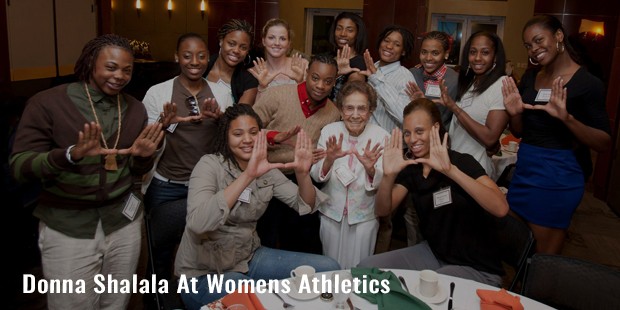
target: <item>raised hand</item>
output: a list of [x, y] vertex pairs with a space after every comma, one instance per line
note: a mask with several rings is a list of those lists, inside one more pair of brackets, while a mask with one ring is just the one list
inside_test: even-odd
[[86, 123], [85, 122], [83, 130], [79, 132], [77, 142], [71, 151], [71, 157], [74, 161], [78, 161], [85, 157], [90, 156], [96, 156], [106, 154], [105, 149], [101, 147], [101, 127], [94, 122]]
[[340, 133], [338, 140], [335, 135], [331, 135], [326, 142], [326, 161], [333, 163], [337, 159], [345, 156], [351, 153], [350, 151], [346, 151], [342, 150], [343, 134], [344, 133]]
[[218, 119], [223, 113], [220, 108], [215, 98], [208, 98], [203, 101], [201, 113], [200, 118], [203, 119], [207, 118]]
[[519, 114], [523, 113], [524, 107], [521, 96], [516, 85], [514, 81], [511, 77], [504, 77], [502, 81], [502, 92], [503, 100], [506, 111], [511, 117]]
[[374, 175], [374, 166], [378, 160], [381, 155], [383, 148], [380, 143], [376, 143], [374, 147], [371, 148], [371, 140], [369, 139], [365, 148], [361, 155], [355, 148], [352, 152], [364, 167], [365, 171], [370, 172]]
[[315, 164], [326, 156], [326, 151], [325, 149], [317, 148], [312, 151], [313, 155], [313, 164]]
[[388, 175], [395, 176], [408, 165], [417, 163], [416, 160], [411, 159], [405, 160], [403, 156], [403, 150], [402, 146], [403, 142], [403, 138], [401, 130], [398, 128], [393, 128], [390, 138], [386, 137], [384, 142], [383, 163], [383, 169], [384, 175]]
[[368, 50], [366, 49], [364, 53], [364, 59], [367, 69], [363, 71], [359, 71], [359, 73], [368, 77], [371, 75], [376, 73], [377, 69], [374, 64], [374, 61], [371, 56]]
[[439, 126], [433, 126], [431, 130], [430, 141], [430, 149], [428, 158], [418, 158], [415, 160], [419, 163], [426, 164], [435, 170], [444, 174], [448, 173], [452, 166], [448, 153], [447, 143], [448, 139], [448, 135], [446, 132], [442, 141], [439, 134]]
[[421, 98], [424, 98], [425, 96], [424, 94], [415, 82], [411, 81], [410, 81], [408, 82], [407, 83], [407, 87], [405, 88], [405, 92], [408, 96], [411, 101]]
[[357, 68], [350, 68], [351, 48], [347, 45], [346, 45], [341, 49], [337, 50], [337, 57], [336, 57], [338, 68], [338, 74], [341, 75], [346, 75], [352, 72], [357, 72], [361, 71]]
[[164, 134], [161, 123], [154, 123], [146, 126], [134, 142], [130, 148], [126, 149], [120, 149], [117, 153], [121, 155], [128, 155], [140, 157], [149, 157], [153, 155], [159, 144], [163, 138]]
[[441, 104], [447, 108], [451, 111], [455, 112], [455, 110], [459, 108], [458, 107], [456, 103], [451, 97], [449, 94], [448, 89], [445, 83], [445, 80], [441, 79], [439, 80], [440, 84], [440, 88], [441, 94], [439, 99], [437, 99], [431, 100], [437, 104]]
[[252, 154], [244, 173], [247, 173], [249, 177], [253, 179], [257, 178], [261, 176], [267, 172], [272, 169], [279, 169], [285, 166], [283, 163], [269, 163], [267, 160], [267, 143], [266, 132], [262, 129], [257, 135], [253, 145]]
[[254, 67], [247, 69], [259, 82], [259, 86], [263, 89], [267, 88], [269, 84], [275, 77], [280, 72], [272, 72], [268, 69], [267, 62], [262, 58], [258, 57], [257, 60], [253, 60]]
[[543, 110], [553, 117], [557, 118], [563, 121], [567, 120], [569, 115], [566, 108], [567, 88], [563, 87], [564, 82], [561, 77], [557, 77], [553, 82], [549, 102], [545, 105], [536, 105], [524, 104], [525, 109], [539, 110]]
[[291, 139], [294, 137], [298, 134], [301, 129], [301, 125], [297, 125], [287, 131], [285, 131], [279, 132], [273, 139], [275, 143], [282, 144], [291, 145], [289, 146], [295, 147], [296, 145], [296, 139]]
[[307, 136], [303, 129], [299, 132], [295, 148], [294, 162], [285, 164], [285, 168], [293, 168], [297, 176], [308, 174], [313, 163], [313, 149], [312, 142], [311, 138]]
[[296, 53], [295, 55], [291, 57], [291, 69], [292, 75], [290, 76], [289, 77], [297, 82], [298, 84], [303, 82], [305, 80], [304, 78], [306, 70], [307, 70], [308, 64], [304, 59], [300, 53]]

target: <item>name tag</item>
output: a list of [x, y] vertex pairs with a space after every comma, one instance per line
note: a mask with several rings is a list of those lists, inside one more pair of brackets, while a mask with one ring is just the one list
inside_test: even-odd
[[441, 90], [439, 86], [440, 85], [430, 84], [426, 89], [425, 97], [436, 97], [438, 98], [441, 97]]
[[464, 108], [471, 106], [473, 103], [473, 96], [469, 96], [461, 99], [459, 107]]
[[535, 99], [536, 102], [548, 102], [550, 98], [551, 94], [551, 89], [540, 89], [537, 94], [536, 98]]
[[355, 175], [347, 168], [343, 166], [340, 166], [335, 169], [335, 173], [337, 177], [345, 187], [352, 183], [355, 179]]
[[452, 202], [451, 193], [451, 189], [452, 188], [449, 187], [442, 189], [434, 193], [433, 192], [433, 196], [434, 208], [436, 209], [445, 205], [451, 204]]
[[126, 202], [122, 212], [129, 220], [133, 221], [136, 215], [139, 208], [141, 202], [140, 200], [135, 194], [131, 193], [127, 201]]
[[251, 188], [246, 188], [241, 194], [238, 199], [238, 201], [246, 203], [250, 203], [250, 199], [252, 190]]
[[175, 124], [170, 124], [168, 128], [166, 130], [171, 133], [174, 133], [175, 130], [178, 125], [178, 123], [173, 123]]

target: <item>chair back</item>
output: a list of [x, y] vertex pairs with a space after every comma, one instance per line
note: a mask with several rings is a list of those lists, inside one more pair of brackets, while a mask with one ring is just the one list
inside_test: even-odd
[[507, 290], [514, 292], [518, 283], [522, 281], [527, 260], [533, 253], [535, 249], [535, 240], [532, 232], [526, 224], [513, 216], [508, 215], [501, 219], [498, 228], [498, 240], [502, 258], [503, 261], [515, 269], [515, 274]]
[[606, 266], [575, 258], [557, 255], [541, 254], [534, 254], [531, 259], [527, 269], [524, 285], [523, 295], [559, 309], [583, 310], [600, 309], [620, 309], [620, 271], [611, 268]]

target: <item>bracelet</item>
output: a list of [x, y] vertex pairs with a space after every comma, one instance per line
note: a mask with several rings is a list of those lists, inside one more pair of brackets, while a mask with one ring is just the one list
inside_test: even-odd
[[78, 164], [76, 162], [72, 160], [70, 152], [75, 146], [76, 145], [72, 145], [68, 147], [65, 154], [68, 161], [70, 163], [74, 165]]

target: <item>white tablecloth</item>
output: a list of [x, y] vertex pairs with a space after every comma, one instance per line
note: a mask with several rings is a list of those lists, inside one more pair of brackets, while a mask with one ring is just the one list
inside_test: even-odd
[[[476, 310], [480, 309], [480, 300], [476, 292], [477, 289], [481, 289], [500, 290], [497, 288], [470, 280], [439, 274], [439, 285], [449, 291], [450, 282], [455, 282], [455, 288], [453, 298], [453, 306], [455, 310]], [[300, 301], [281, 293], [280, 295], [288, 302], [294, 305], [294, 310], [309, 309], [307, 310], [328, 309], [333, 309], [333, 302], [327, 302], [323, 301], [318, 297], [314, 299], [305, 301]], [[398, 276], [403, 276], [411, 291], [418, 284], [419, 278], [419, 271], [408, 270], [390, 269]], [[257, 294], [263, 305], [267, 309], [283, 309], [282, 302], [278, 298], [269, 292], [264, 294]], [[522, 304], [526, 310], [537, 310], [554, 309], [543, 304], [526, 297], [520, 296]], [[354, 294], [351, 294], [351, 299], [354, 306], [362, 310], [376, 310], [377, 306]], [[448, 299], [439, 304], [428, 304], [433, 309], [447, 310]]]
[[494, 170], [494, 175], [490, 176], [494, 181], [498, 180], [504, 170], [508, 165], [516, 163], [517, 159], [517, 152], [512, 152], [506, 151], [502, 145], [502, 156], [492, 155], [492, 161], [494, 166], [495, 172]]

